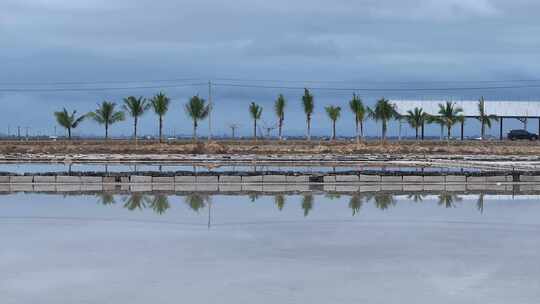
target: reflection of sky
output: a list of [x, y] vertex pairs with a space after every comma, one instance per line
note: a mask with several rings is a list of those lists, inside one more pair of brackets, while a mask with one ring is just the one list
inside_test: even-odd
[[160, 217], [150, 209], [127, 211], [121, 196], [116, 196], [116, 204], [102, 205], [96, 197], [29, 194], [14, 194], [0, 197], [1, 248], [0, 253], [0, 291], [3, 303], [55, 303], [168, 303], [175, 302], [198, 303], [390, 303], [449, 303], [535, 303], [540, 295], [540, 267], [537, 262], [540, 205], [537, 197], [515, 200], [485, 196], [483, 214], [478, 211], [476, 197], [471, 195], [455, 201], [454, 208], [440, 207], [437, 196], [426, 197], [422, 202], [415, 203], [402, 196], [397, 197], [394, 205], [384, 210], [377, 209], [373, 202], [365, 202], [353, 218], [347, 195], [332, 199], [317, 195], [307, 218], [302, 209], [302, 195], [287, 196], [282, 212], [275, 206], [273, 196], [262, 196], [253, 202], [246, 196], [214, 196], [211, 200], [211, 228], [207, 229], [208, 207], [193, 212], [180, 196], [169, 197], [170, 208]]

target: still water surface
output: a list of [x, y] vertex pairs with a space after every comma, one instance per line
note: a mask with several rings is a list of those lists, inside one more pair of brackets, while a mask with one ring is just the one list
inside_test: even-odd
[[0, 196], [0, 303], [352, 303], [539, 303], [540, 299], [540, 196], [457, 195], [446, 194], [423, 196], [388, 195], [362, 196], [339, 195], [237, 196], [213, 195], [172, 196], [153, 194], [113, 195], [107, 194], [66, 196], [51, 194], [14, 193]]

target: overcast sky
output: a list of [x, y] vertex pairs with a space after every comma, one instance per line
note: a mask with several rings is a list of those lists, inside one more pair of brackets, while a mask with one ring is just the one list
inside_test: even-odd
[[[52, 113], [64, 106], [84, 112], [92, 110], [104, 99], [121, 103], [122, 96], [135, 95], [151, 96], [160, 88], [99, 91], [25, 92], [25, 89], [146, 86], [165, 86], [206, 82], [295, 87], [384, 88], [470, 87], [508, 85], [534, 85], [540, 82], [496, 83], [478, 81], [539, 79], [540, 21], [537, 16], [540, 2], [529, 0], [342, 0], [331, 1], [311, 0], [284, 1], [250, 0], [221, 1], [214, 0], [1, 0], [0, 5], [0, 88], [0, 100], [3, 104], [0, 129], [4, 134], [10, 124], [13, 133], [15, 126], [30, 126], [32, 131], [53, 132], [54, 121]], [[263, 105], [263, 121], [273, 125], [272, 101], [282, 92], [289, 101], [285, 132], [296, 135], [304, 134], [305, 124], [300, 105], [301, 90], [248, 88], [216, 86], [214, 90], [216, 107], [215, 124], [217, 135], [227, 132], [227, 123], [242, 123], [241, 133], [249, 135], [251, 123], [247, 111], [248, 102], [255, 101]], [[494, 99], [538, 100], [539, 88], [524, 88], [511, 90], [397, 91], [358, 91], [368, 106], [381, 96], [392, 98], [431, 98], [476, 99], [481, 95]], [[338, 126], [338, 133], [350, 136], [353, 131], [352, 116], [347, 112], [346, 103], [353, 91], [331, 91], [314, 89], [316, 112], [314, 119], [314, 134], [330, 133], [330, 123], [324, 113], [324, 105], [335, 104], [345, 108]], [[166, 131], [188, 134], [192, 128], [181, 107], [192, 94], [207, 96], [207, 87], [203, 86], [163, 87], [163, 91], [173, 98], [173, 105], [166, 119]], [[142, 133], [155, 134], [157, 127], [155, 116], [148, 113], [141, 122]], [[78, 132], [100, 134], [102, 129], [93, 122], [83, 122]], [[114, 135], [131, 134], [131, 123], [125, 122], [111, 128]], [[197, 78], [191, 81], [126, 83], [113, 81], [163, 80]], [[94, 84], [68, 84], [42, 85], [43, 82], [105, 82]], [[380, 130], [369, 122], [368, 133], [375, 136]], [[468, 133], [478, 134], [475, 123], [469, 122]], [[288, 80], [292, 82], [274, 82], [253, 80]], [[439, 132], [434, 126], [429, 131], [433, 136]], [[203, 123], [201, 133], [207, 133], [207, 124]], [[23, 92], [6, 91], [16, 87]], [[234, 81], [220, 78], [239, 78]]]

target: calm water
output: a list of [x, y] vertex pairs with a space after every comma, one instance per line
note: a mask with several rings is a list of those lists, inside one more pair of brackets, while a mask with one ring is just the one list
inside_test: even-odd
[[540, 245], [540, 196], [453, 195], [445, 194], [419, 197], [399, 195], [349, 196], [325, 195], [257, 196], [194, 195], [190, 196], [134, 195], [101, 195], [71, 196], [17, 193], [0, 196], [0, 240], [0, 291], [1, 303], [345, 303], [540, 303], [540, 264], [538, 260]]

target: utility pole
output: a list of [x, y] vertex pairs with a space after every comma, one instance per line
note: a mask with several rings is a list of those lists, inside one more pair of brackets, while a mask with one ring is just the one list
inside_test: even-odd
[[21, 138], [21, 127], [19, 126], [17, 126], [17, 136], [20, 141]]
[[208, 115], [209, 127], [209, 132], [208, 139], [209, 141], [212, 140], [212, 118], [211, 116], [213, 108], [212, 99], [211, 81], [208, 81], [208, 99], [209, 111]]
[[232, 133], [232, 137], [234, 140], [236, 131], [239, 127], [239, 124], [236, 124], [232, 123], [234, 124], [229, 124], [229, 128], [231, 129]]

